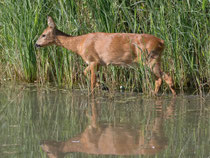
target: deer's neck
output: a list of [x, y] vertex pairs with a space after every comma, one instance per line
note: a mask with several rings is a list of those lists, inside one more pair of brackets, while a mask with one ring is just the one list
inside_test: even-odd
[[78, 45], [80, 41], [80, 40], [79, 36], [76, 36], [74, 37], [64, 33], [62, 31], [58, 30], [56, 30], [56, 45], [61, 46], [76, 53], [78, 52]]

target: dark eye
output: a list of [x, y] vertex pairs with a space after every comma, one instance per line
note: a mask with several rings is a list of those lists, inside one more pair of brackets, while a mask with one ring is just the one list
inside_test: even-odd
[[42, 37], [46, 37], [45, 33], [43, 36], [42, 34]]

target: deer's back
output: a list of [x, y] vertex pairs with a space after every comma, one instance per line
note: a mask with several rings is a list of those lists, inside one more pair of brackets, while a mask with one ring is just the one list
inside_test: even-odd
[[148, 54], [152, 51], [156, 51], [161, 53], [164, 47], [164, 41], [152, 35], [146, 34], [142, 34], [122, 33], [89, 33], [91, 34], [84, 35], [83, 38], [80, 43], [80, 51], [79, 53], [86, 62], [88, 63], [97, 61], [98, 63], [107, 65], [111, 64], [116, 65], [125, 65], [130, 64], [136, 61], [138, 57], [140, 57], [142, 53], [146, 51]]

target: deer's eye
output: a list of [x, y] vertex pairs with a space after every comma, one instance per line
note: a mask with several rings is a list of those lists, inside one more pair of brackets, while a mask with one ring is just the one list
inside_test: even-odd
[[42, 34], [42, 37], [46, 37], [45, 33], [43, 36]]

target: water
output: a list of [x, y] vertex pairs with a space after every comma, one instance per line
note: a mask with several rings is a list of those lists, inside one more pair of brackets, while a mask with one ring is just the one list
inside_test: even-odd
[[210, 96], [202, 98], [194, 95], [180, 95], [175, 98], [169, 96], [165, 96], [154, 98], [148, 97], [135, 93], [112, 93], [104, 92], [93, 97], [87, 96], [87, 92], [81, 91], [77, 91], [59, 90], [51, 87], [43, 88], [27, 85], [0, 86], [0, 157], [5, 158], [78, 158], [89, 157], [87, 158], [97, 157], [125, 157], [145, 158], [149, 157], [162, 158], [206, 158], [210, 157]]

